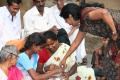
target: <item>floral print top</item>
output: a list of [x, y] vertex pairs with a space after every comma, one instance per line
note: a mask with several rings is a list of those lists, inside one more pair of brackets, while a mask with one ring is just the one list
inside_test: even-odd
[[[90, 18], [89, 18], [89, 14], [88, 14], [84, 17], [85, 24], [84, 24], [85, 26], [81, 25], [79, 29], [80, 31], [82, 31], [82, 32], [87, 32], [91, 34], [99, 36], [99, 37], [111, 38], [112, 31], [111, 30], [108, 26], [102, 19], [101, 20], [90, 20]], [[112, 10], [112, 9], [107, 9], [109, 13], [112, 15], [113, 18], [115, 18], [116, 21], [116, 17], [115, 16], [117, 16], [117, 18], [119, 17], [119, 19], [120, 19], [120, 16], [117, 16], [117, 15], [120, 15], [120, 11], [117, 10], [117, 11], [116, 10]], [[117, 22], [120, 21], [120, 20], [117, 19]], [[116, 12], [116, 15], [115, 15], [115, 12]]]

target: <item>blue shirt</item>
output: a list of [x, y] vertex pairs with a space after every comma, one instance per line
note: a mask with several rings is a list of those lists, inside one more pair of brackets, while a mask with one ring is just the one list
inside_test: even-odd
[[32, 69], [32, 67], [35, 71], [37, 67], [38, 57], [39, 57], [38, 54], [33, 54], [30, 60], [27, 54], [25, 54], [25, 52], [22, 53], [21, 53], [18, 55], [19, 57], [17, 62], [16, 65], [21, 71], [23, 73], [25, 80], [32, 80], [31, 76], [29, 75], [28, 70]]

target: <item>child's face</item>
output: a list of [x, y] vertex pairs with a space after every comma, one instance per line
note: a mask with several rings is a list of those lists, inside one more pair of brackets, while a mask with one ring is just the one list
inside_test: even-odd
[[34, 53], [38, 53], [40, 51], [44, 48], [44, 44], [40, 46], [33, 45], [32, 50], [33, 48]]
[[110, 38], [104, 38], [103, 41], [103, 46], [106, 47], [108, 43], [109, 39]]

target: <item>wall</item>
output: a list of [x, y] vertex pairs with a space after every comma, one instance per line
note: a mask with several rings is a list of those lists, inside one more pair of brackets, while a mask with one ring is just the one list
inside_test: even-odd
[[96, 1], [94, 2], [104, 3], [106, 8], [117, 9], [119, 9], [120, 11], [120, 0], [86, 0], [86, 2], [91, 2]]

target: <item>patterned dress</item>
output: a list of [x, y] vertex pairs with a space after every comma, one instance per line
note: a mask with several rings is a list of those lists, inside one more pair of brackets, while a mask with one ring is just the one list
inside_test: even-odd
[[[111, 47], [114, 43], [114, 41], [112, 39], [112, 32], [111, 30], [103, 20], [90, 20], [89, 16], [87, 13], [84, 18], [83, 18], [86, 26], [84, 27], [81, 25], [79, 29], [79, 30], [83, 32], [87, 32], [91, 34], [99, 36], [99, 37], [110, 38], [110, 42], [109, 40], [106, 51], [104, 52], [103, 61], [103, 70], [104, 68], [103, 72], [105, 76], [107, 79], [108, 80], [118, 80], [118, 69], [114, 67], [116, 66], [112, 64], [112, 55], [110, 56], [108, 56], [108, 53]], [[119, 23], [120, 19], [120, 11], [118, 10], [116, 10], [108, 9], [108, 11], [116, 21], [117, 23], [115, 23], [115, 25], [118, 25], [116, 24]], [[120, 39], [119, 39], [116, 41], [119, 48], [120, 50]], [[117, 26], [116, 27], [117, 31], [120, 32], [117, 27]]]

